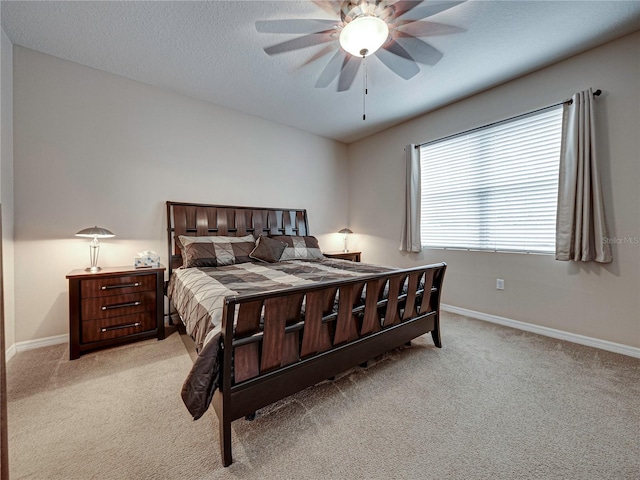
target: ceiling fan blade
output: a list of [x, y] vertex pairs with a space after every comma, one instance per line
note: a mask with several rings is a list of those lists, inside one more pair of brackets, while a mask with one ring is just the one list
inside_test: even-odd
[[351, 86], [354, 80], [358, 70], [360, 66], [361, 59], [357, 57], [350, 55], [345, 55], [343, 63], [342, 68], [338, 82], [338, 92], [347, 91]]
[[305, 61], [301, 65], [301, 67], [308, 65], [336, 50], [334, 45], [327, 44]]
[[422, 0], [416, 1], [418, 0], [399, 0], [392, 4], [391, 6], [394, 12], [394, 18], [397, 18], [403, 15], [417, 7], [424, 2]]
[[411, 36], [401, 36], [396, 38], [396, 42], [402, 46], [405, 50], [409, 52], [414, 61], [431, 66], [436, 64], [443, 56], [442, 52], [441, 52], [429, 44], [418, 38]]
[[465, 32], [466, 29], [454, 26], [438, 23], [426, 21], [421, 21], [399, 21], [392, 25], [396, 27], [396, 32], [401, 35], [408, 34], [415, 37], [419, 37], [443, 35], [453, 34]]
[[395, 39], [391, 39], [391, 41], [382, 46], [378, 51], [383, 50], [387, 51], [397, 56], [413, 61], [413, 58], [400, 44], [399, 45]]
[[328, 86], [338, 75], [341, 72], [346, 55], [343, 50], [339, 49], [332, 57], [321, 73], [315, 85], [316, 88], [324, 88]]
[[264, 51], [269, 55], [274, 55], [287, 52], [305, 48], [336, 40], [332, 37], [331, 37], [327, 31], [323, 33], [319, 33], [309, 34], [265, 48]]
[[339, 22], [336, 20], [312, 19], [285, 19], [281, 20], [260, 20], [255, 22], [257, 32], [262, 33], [304, 34], [309, 34], [322, 32], [336, 27]]
[[402, 14], [396, 15], [396, 18], [406, 15], [402, 20], [420, 20], [444, 11], [460, 4], [465, 3], [466, 0], [459, 1], [426, 2], [421, 5], [406, 11]]
[[341, 2], [336, 1], [322, 0], [313, 0], [313, 3], [329, 13], [339, 15], [341, 7]]
[[[395, 44], [398, 48], [394, 47], [394, 51], [390, 50], [388, 46], [385, 46], [376, 51], [374, 54], [386, 66], [392, 71], [401, 77], [408, 80], [417, 74], [420, 70], [418, 66], [408, 53], [399, 45]], [[406, 57], [395, 53], [395, 51], [399, 51], [401, 49], [406, 53]]]

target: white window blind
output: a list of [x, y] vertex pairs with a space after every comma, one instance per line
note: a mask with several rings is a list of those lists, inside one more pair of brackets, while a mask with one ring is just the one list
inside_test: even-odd
[[421, 216], [421, 236], [423, 246], [429, 247], [536, 253], [553, 253], [555, 249], [555, 230], [562, 117], [562, 107], [558, 106], [538, 113], [497, 124], [458, 136], [420, 146], [422, 191]]

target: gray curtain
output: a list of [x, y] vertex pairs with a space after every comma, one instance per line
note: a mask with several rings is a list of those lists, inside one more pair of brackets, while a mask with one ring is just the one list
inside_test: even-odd
[[406, 178], [405, 203], [402, 233], [401, 239], [400, 250], [408, 252], [421, 252], [420, 226], [421, 184], [421, 177], [419, 151], [414, 144], [406, 145], [404, 150], [405, 156]]
[[594, 110], [595, 104], [592, 89], [574, 94], [571, 104], [565, 103], [563, 114], [563, 125], [559, 180], [556, 234], [556, 260], [608, 263], [612, 261], [610, 245], [607, 241], [607, 234], [599, 175], [597, 165], [595, 137]]

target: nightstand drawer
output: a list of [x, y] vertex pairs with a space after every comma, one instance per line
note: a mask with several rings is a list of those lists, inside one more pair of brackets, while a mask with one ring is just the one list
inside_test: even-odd
[[156, 295], [155, 291], [119, 295], [114, 295], [102, 298], [88, 298], [83, 300], [81, 306], [81, 315], [82, 321], [93, 320], [144, 312], [151, 310], [155, 311], [155, 307]]
[[149, 291], [155, 291], [156, 287], [156, 275], [152, 274], [150, 275], [144, 275], [108, 277], [96, 279], [84, 280], [81, 283], [81, 298], [103, 297], [115, 295], [120, 295], [138, 292]]
[[87, 321], [82, 323], [81, 330], [82, 328], [81, 341], [84, 343], [88, 343], [130, 335], [150, 330], [156, 329], [156, 317], [147, 312], [130, 315], [125, 315], [98, 320]]

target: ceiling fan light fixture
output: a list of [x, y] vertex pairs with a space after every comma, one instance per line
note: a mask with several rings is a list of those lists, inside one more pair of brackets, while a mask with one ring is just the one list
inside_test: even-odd
[[378, 17], [370, 15], [363, 15], [346, 24], [340, 33], [339, 40], [341, 47], [346, 51], [352, 55], [361, 57], [370, 55], [374, 53], [386, 42], [389, 34], [389, 29], [387, 23]]

